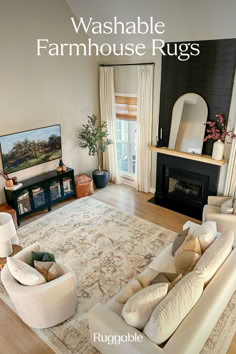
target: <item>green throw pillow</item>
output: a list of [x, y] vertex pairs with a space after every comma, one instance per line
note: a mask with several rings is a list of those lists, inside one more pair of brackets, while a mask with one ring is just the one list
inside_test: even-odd
[[36, 252], [32, 251], [32, 264], [34, 267], [34, 261], [47, 262], [56, 262], [55, 259], [55, 258], [54, 254], [46, 252]]

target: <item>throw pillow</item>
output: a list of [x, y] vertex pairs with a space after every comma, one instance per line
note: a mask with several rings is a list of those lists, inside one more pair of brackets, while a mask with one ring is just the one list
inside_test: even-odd
[[159, 345], [166, 341], [174, 332], [196, 303], [200, 297], [203, 291], [204, 284], [203, 279], [194, 272], [191, 272], [181, 279], [176, 285], [157, 306], [153, 312], [149, 320], [144, 328], [143, 333], [152, 341]]
[[150, 285], [153, 279], [157, 276], [159, 272], [154, 270], [149, 267], [147, 267], [143, 272], [139, 274], [136, 278], [142, 286], [144, 288]]
[[9, 270], [11, 274], [17, 281], [23, 285], [31, 286], [35, 285], [39, 285], [45, 283], [46, 283], [46, 281], [42, 274], [32, 267], [26, 263], [20, 260], [13, 257], [7, 257], [7, 263]]
[[122, 311], [122, 316], [129, 325], [141, 330], [143, 329], [150, 317], [153, 311], [160, 301], [167, 295], [168, 289], [168, 284], [165, 284], [155, 284], [147, 287], [139, 291], [130, 298], [126, 303]]
[[217, 238], [205, 252], [194, 268], [194, 271], [197, 271], [203, 278], [206, 285], [221, 266], [232, 250], [233, 245], [234, 241], [234, 231], [226, 231], [221, 234], [219, 238]]
[[202, 254], [201, 250], [201, 246], [199, 241], [198, 238], [192, 239], [191, 239], [189, 235], [187, 238], [177, 251], [175, 255], [175, 265], [177, 273], [184, 273], [192, 271]]
[[34, 265], [34, 261], [47, 262], [55, 262], [55, 258], [54, 254], [46, 252], [36, 252], [32, 251], [32, 257], [33, 267]]
[[34, 261], [34, 265], [35, 269], [41, 273], [48, 282], [53, 280], [63, 275], [64, 273], [61, 267], [57, 263], [53, 262], [46, 262]]
[[119, 292], [115, 299], [118, 303], [120, 303], [125, 304], [131, 296], [140, 290], [144, 289], [143, 288], [139, 281], [136, 279], [132, 279], [126, 286], [124, 289]]
[[210, 221], [208, 221], [198, 227], [194, 232], [192, 237], [194, 238], [198, 238], [201, 246], [202, 252], [204, 252], [210, 245], [214, 240], [216, 237], [217, 233], [216, 222]]
[[230, 200], [225, 201], [221, 206], [220, 212], [223, 214], [232, 214], [234, 211], [233, 199], [228, 199]]
[[188, 228], [184, 230], [179, 233], [178, 234], [175, 239], [172, 246], [172, 255], [174, 256], [179, 247], [180, 247], [185, 240], [188, 235], [190, 228], [189, 226]]
[[180, 280], [183, 276], [182, 274], [172, 273], [166, 273], [162, 272], [164, 273], [160, 273], [152, 280], [151, 284], [154, 285], [152, 284], [164, 283], [168, 284], [168, 290], [169, 290]]

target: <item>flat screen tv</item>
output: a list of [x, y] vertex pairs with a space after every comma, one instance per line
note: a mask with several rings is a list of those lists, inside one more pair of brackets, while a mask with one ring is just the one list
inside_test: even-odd
[[53, 160], [58, 159], [62, 157], [61, 140], [61, 128], [59, 124], [50, 126], [21, 132], [2, 136], [0, 136], [0, 145], [3, 168], [4, 172], [7, 174], [13, 173], [27, 168]]

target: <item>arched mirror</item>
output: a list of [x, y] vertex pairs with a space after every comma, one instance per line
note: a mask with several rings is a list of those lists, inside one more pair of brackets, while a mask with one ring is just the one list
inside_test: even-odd
[[205, 124], [207, 120], [208, 114], [208, 108], [206, 102], [200, 95], [193, 93], [188, 93], [179, 97], [175, 103], [173, 107], [172, 113], [171, 128], [169, 142], [169, 148], [178, 151], [186, 152], [196, 154], [202, 154], [202, 149], [205, 131]]

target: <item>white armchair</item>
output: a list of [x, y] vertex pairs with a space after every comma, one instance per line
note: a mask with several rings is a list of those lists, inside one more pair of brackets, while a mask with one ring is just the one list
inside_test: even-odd
[[204, 206], [203, 213], [202, 221], [203, 223], [207, 221], [215, 221], [217, 225], [217, 231], [219, 232], [223, 232], [227, 230], [233, 230], [236, 236], [236, 214], [220, 214], [221, 206], [225, 201], [226, 201], [233, 198], [232, 197], [214, 196], [209, 196], [208, 199], [208, 204]]
[[[67, 266], [60, 264], [64, 271], [64, 275], [50, 282], [34, 286], [23, 286], [16, 281], [11, 274], [6, 263], [1, 273], [1, 279], [13, 303], [20, 318], [29, 326], [35, 328], [46, 328], [51, 327], [66, 320], [74, 315], [76, 306], [77, 296], [77, 283], [75, 275], [71, 269]], [[24, 249], [16, 255], [14, 257], [30, 264], [32, 259], [32, 251], [40, 251], [40, 245], [36, 243]]]

